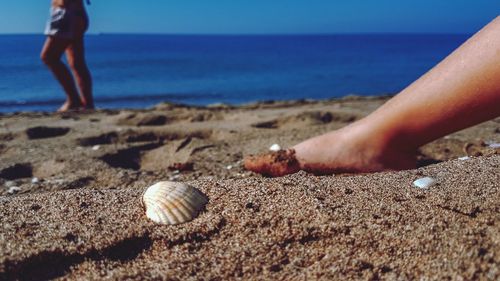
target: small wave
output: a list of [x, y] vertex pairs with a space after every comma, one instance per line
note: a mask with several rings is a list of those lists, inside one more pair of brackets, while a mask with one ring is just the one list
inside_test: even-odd
[[[186, 100], [186, 101], [203, 98], [204, 99], [216, 99], [221, 98], [222, 95], [217, 93], [165, 93], [163, 94], [141, 94], [121, 96], [117, 94], [102, 97], [96, 96], [95, 101], [97, 104], [118, 103], [126, 105], [135, 102], [149, 102], [153, 101], [158, 102], [172, 100]], [[47, 99], [45, 100], [14, 100], [0, 101], [0, 107], [10, 107], [14, 106], [19, 107], [53, 106], [59, 105], [65, 101], [62, 99]]]
[[32, 106], [42, 106], [59, 104], [65, 101], [63, 100], [60, 99], [56, 100], [46, 100], [26, 101], [0, 101], [0, 107], [6, 107], [15, 106], [20, 107], [27, 106], [25, 107]]

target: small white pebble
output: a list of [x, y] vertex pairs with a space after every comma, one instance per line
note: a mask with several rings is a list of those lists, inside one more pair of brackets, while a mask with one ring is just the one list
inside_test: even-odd
[[92, 150], [96, 151], [100, 149], [100, 145], [96, 145], [92, 147]]
[[472, 159], [468, 156], [466, 156], [458, 158], [458, 160], [464, 161]]
[[39, 179], [37, 177], [33, 177], [35, 178], [32, 178], [31, 183], [35, 184], [39, 183]]
[[426, 177], [418, 179], [417, 180], [413, 182], [413, 185], [418, 188], [425, 189], [430, 187], [436, 184], [437, 182], [436, 180], [430, 177]]
[[269, 149], [271, 151], [276, 152], [281, 150], [281, 146], [277, 144], [273, 144]]
[[491, 148], [496, 149], [500, 148], [500, 143], [490, 143], [489, 146]]
[[8, 193], [10, 194], [14, 194], [19, 192], [20, 190], [21, 192], [21, 188], [16, 186], [13, 186], [9, 188]]
[[232, 165], [228, 165], [226, 168], [228, 170], [230, 170], [234, 167]]

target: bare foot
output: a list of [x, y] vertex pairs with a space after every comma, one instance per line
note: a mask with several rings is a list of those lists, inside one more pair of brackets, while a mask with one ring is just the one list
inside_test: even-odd
[[87, 102], [85, 98], [84, 100], [82, 97], [81, 102], [81, 107], [86, 110], [95, 110], [95, 106], [93, 102]]
[[81, 103], [77, 102], [72, 102], [68, 100], [56, 111], [59, 113], [71, 111], [78, 110], [82, 109], [82, 107]]
[[376, 172], [390, 170], [402, 170], [415, 168], [416, 164], [415, 150], [407, 151], [402, 151], [400, 146], [385, 140], [383, 136], [373, 137], [354, 125], [343, 129], [312, 138], [296, 145], [290, 150], [256, 156], [250, 156], [245, 159], [245, 168], [264, 175], [274, 177], [293, 173], [303, 170], [316, 174], [351, 173], [357, 173]]

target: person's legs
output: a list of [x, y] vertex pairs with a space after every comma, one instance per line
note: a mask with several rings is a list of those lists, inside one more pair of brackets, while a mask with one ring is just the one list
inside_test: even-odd
[[80, 91], [80, 95], [81, 101], [85, 109], [94, 109], [94, 105], [92, 91], [92, 80], [90, 72], [87, 66], [85, 58], [84, 44], [84, 40], [83, 35], [77, 39], [72, 41], [66, 50], [66, 55], [68, 63], [71, 69], [76, 81], [78, 87]]
[[69, 70], [60, 59], [65, 50], [70, 45], [70, 40], [48, 36], [41, 53], [41, 59], [47, 66], [49, 68], [63, 88], [67, 97], [66, 101], [58, 111], [67, 111], [67, 110], [79, 108], [81, 104], [73, 78]]
[[[269, 157], [248, 157], [245, 162], [245, 167], [250, 170], [273, 176], [279, 176], [297, 171], [301, 169], [316, 173], [353, 172], [371, 172], [387, 170], [401, 170], [415, 167], [415, 155], [418, 147], [443, 136], [493, 118], [500, 115], [500, 17], [498, 17], [433, 69], [367, 117], [339, 130], [307, 140], [293, 147], [299, 164], [286, 169], [277, 169], [284, 164], [279, 161], [269, 163]], [[272, 170], [281, 172], [268, 172]]]

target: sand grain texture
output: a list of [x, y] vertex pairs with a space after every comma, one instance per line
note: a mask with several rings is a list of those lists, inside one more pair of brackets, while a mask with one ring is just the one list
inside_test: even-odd
[[[2, 225], [0, 232], [0, 280], [88, 279], [239, 280], [353, 280], [473, 279], [498, 280], [500, 275], [500, 155], [483, 145], [484, 141], [498, 141], [499, 122], [494, 120], [434, 142], [422, 149], [422, 159], [435, 164], [409, 171], [354, 175], [317, 177], [303, 172], [277, 179], [265, 178], [242, 170], [242, 155], [266, 151], [273, 142], [285, 147], [307, 137], [343, 126], [350, 121], [345, 115], [361, 117], [383, 103], [383, 99], [348, 99], [335, 101], [267, 103], [233, 107], [200, 108], [164, 104], [150, 110], [136, 111], [108, 111], [64, 116], [45, 114], [14, 114], [0, 117], [0, 135], [11, 135], [2, 141], [0, 172], [22, 162], [32, 167], [32, 176], [1, 179], [0, 214]], [[206, 208], [194, 221], [176, 226], [158, 226], [146, 219], [140, 200], [146, 187], [158, 181], [169, 179], [185, 181], [203, 191], [210, 199]], [[28, 139], [23, 131], [36, 126], [71, 128], [67, 134], [38, 139]], [[144, 120], [150, 112], [154, 116], [164, 116], [168, 122], [151, 126], [123, 122], [126, 115], [134, 114]], [[167, 168], [172, 153], [177, 160], [195, 163], [192, 171], [173, 171]], [[413, 188], [412, 181], [427, 176], [437, 179], [438, 184], [426, 190]], [[465, 161], [455, 159], [464, 155], [463, 146], [471, 142], [482, 155]], [[257, 127], [253, 124], [278, 120], [269, 128]], [[18, 186], [21, 190], [13, 195], [8, 192], [10, 186]], [[318, 112], [342, 113], [339, 119]], [[163, 157], [169, 158], [155, 166]], [[31, 182], [35, 176], [40, 182]]]

